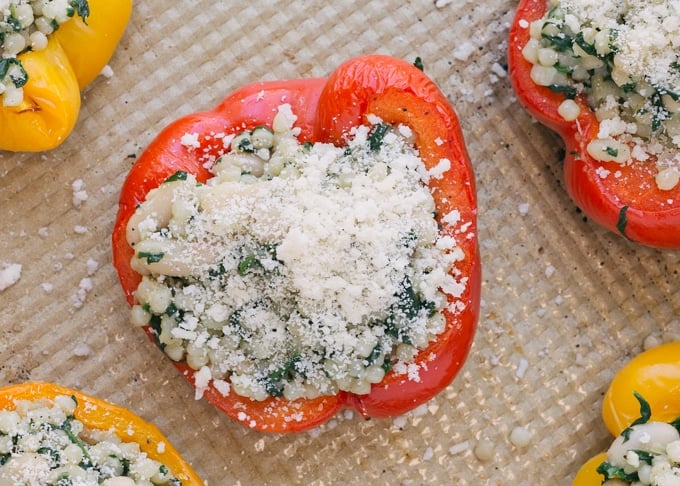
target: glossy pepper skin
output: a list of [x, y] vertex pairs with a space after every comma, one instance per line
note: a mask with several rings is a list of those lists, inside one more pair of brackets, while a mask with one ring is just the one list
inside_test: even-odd
[[[603, 400], [602, 416], [605, 424], [613, 437], [617, 437], [625, 429], [640, 417], [640, 404], [632, 392], [637, 392], [649, 405], [651, 412], [650, 421], [665, 422], [669, 423], [680, 417], [680, 342], [671, 342], [648, 350], [638, 355], [626, 364], [613, 378]], [[588, 486], [601, 484], [603, 476], [596, 472], [596, 468], [606, 459], [606, 454], [602, 453], [589, 460], [579, 471], [574, 479], [573, 486]]]
[[80, 92], [100, 73], [111, 57], [125, 29], [131, 14], [133, 0], [88, 0], [90, 14], [84, 21], [77, 13], [48, 37], [48, 47], [44, 50], [26, 52], [18, 56], [28, 75], [28, 81], [24, 86], [24, 100], [18, 107], [4, 107], [0, 102], [0, 150], [30, 152], [45, 151], [56, 147], [64, 141], [72, 131], [77, 121], [81, 102]]
[[0, 388], [0, 410], [15, 410], [15, 400], [26, 400], [33, 401], [42, 399], [53, 400], [58, 396], [71, 396], [76, 399], [77, 405], [74, 415], [86, 428], [105, 430], [112, 430], [123, 442], [134, 442], [139, 444], [141, 450], [151, 458], [165, 464], [174, 476], [181, 480], [184, 486], [202, 486], [203, 482], [175, 448], [169, 442], [156, 426], [145, 421], [131, 411], [75, 390], [52, 383], [40, 382], [29, 382]]
[[[470, 223], [467, 237], [457, 236], [466, 258], [459, 264], [460, 272], [468, 278], [464, 295], [465, 309], [455, 315], [446, 313], [447, 328], [430, 346], [418, 354], [416, 362], [423, 365], [419, 383], [390, 372], [367, 396], [345, 393], [308, 400], [289, 401], [283, 398], [272, 398], [259, 402], [231, 393], [224, 397], [211, 386], [205, 393], [208, 400], [232, 418], [254, 429], [272, 432], [299, 432], [319, 425], [344, 408], [354, 409], [365, 417], [387, 417], [402, 414], [435, 396], [450, 383], [464, 363], [473, 339], [479, 311], [481, 272], [476, 233], [476, 193], [473, 173], [457, 117], [446, 98], [423, 72], [409, 63], [388, 56], [368, 55], [350, 60], [336, 69], [329, 77], [255, 83], [233, 92], [213, 110], [185, 116], [166, 127], [146, 149], [132, 168], [121, 190], [118, 215], [112, 235], [114, 264], [129, 304], [134, 302], [133, 294], [141, 278], [129, 265], [134, 252], [126, 240], [126, 226], [137, 205], [145, 200], [146, 194], [179, 169], [194, 174], [200, 182], [211, 176], [204, 166], [206, 156], [216, 157], [223, 149], [220, 141], [211, 136], [218, 133], [236, 133], [262, 125], [270, 126], [279, 106], [287, 102], [298, 117], [295, 126], [301, 129], [299, 141], [326, 142], [343, 145], [343, 136], [352, 127], [365, 123], [368, 114], [380, 116], [384, 122], [409, 124], [416, 138], [416, 144], [427, 167], [434, 167], [443, 157], [451, 161], [451, 169], [440, 179], [432, 179], [430, 184], [439, 215], [445, 215], [456, 208], [463, 220]], [[185, 133], [198, 133], [201, 149], [189, 150], [179, 141]], [[173, 363], [193, 383], [194, 372], [185, 363]]]
[[[509, 48], [508, 55], [510, 79], [519, 101], [534, 118], [559, 134], [564, 141], [565, 151], [563, 170], [566, 189], [575, 203], [590, 218], [609, 230], [641, 244], [661, 248], [680, 248], [680, 185], [668, 191], [659, 190], [653, 177], [656, 171], [652, 163], [635, 163], [623, 166], [615, 162], [602, 162], [594, 160], [586, 151], [587, 144], [598, 136], [599, 123], [584, 97], [580, 94], [575, 100], [580, 108], [580, 115], [576, 121], [565, 121], [558, 113], [557, 109], [566, 96], [535, 84], [530, 77], [531, 63], [523, 58], [522, 50], [530, 38], [528, 25], [533, 21], [542, 18], [546, 12], [548, 0], [520, 0], [509, 34]], [[612, 172], [610, 176], [603, 179], [596, 170], [602, 167]]]

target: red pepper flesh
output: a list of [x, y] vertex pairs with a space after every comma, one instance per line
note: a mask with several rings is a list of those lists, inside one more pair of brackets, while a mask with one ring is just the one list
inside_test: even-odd
[[[520, 0], [510, 31], [508, 57], [510, 79], [519, 101], [534, 118], [559, 134], [565, 143], [564, 178], [567, 191], [578, 207], [590, 218], [609, 230], [641, 244], [661, 248], [680, 248], [680, 184], [668, 191], [659, 190], [654, 179], [656, 169], [653, 162], [634, 162], [629, 165], [621, 165], [615, 162], [602, 162], [594, 160], [586, 151], [587, 144], [598, 136], [599, 122], [582, 94], [575, 99], [580, 108], [580, 115], [576, 121], [566, 121], [558, 113], [557, 109], [566, 96], [535, 84], [530, 76], [532, 64], [522, 56], [522, 50], [530, 39], [529, 24], [543, 17], [547, 10], [547, 0]], [[613, 174], [604, 178], [597, 173], [601, 166]]]
[[[411, 127], [422, 159], [428, 168], [436, 166], [443, 157], [450, 161], [451, 169], [440, 179], [432, 179], [430, 185], [439, 216], [456, 209], [469, 224], [464, 235], [455, 235], [466, 258], [455, 266], [467, 280], [466, 290], [461, 298], [466, 308], [455, 314], [445, 312], [447, 328], [436, 340], [418, 354], [414, 362], [421, 366], [419, 382], [391, 372], [365, 396], [343, 392], [330, 396], [292, 401], [273, 397], [261, 402], [230, 393], [225, 397], [211, 386], [205, 392], [206, 398], [229, 416], [251, 428], [272, 432], [299, 432], [319, 425], [344, 408], [352, 408], [365, 417], [388, 417], [402, 414], [429, 400], [450, 384], [464, 363], [473, 339], [479, 312], [481, 269], [476, 233], [476, 196], [474, 176], [457, 117], [447, 99], [423, 72], [404, 61], [381, 55], [368, 55], [345, 62], [328, 77], [254, 83], [237, 90], [225, 98], [215, 109], [186, 116], [167, 126], [142, 154], [132, 168], [121, 190], [119, 209], [112, 236], [114, 264], [129, 305], [134, 303], [134, 292], [142, 277], [129, 267], [133, 252], [126, 240], [126, 225], [138, 204], [144, 201], [147, 193], [179, 169], [194, 174], [200, 182], [212, 177], [204, 164], [224, 152], [221, 139], [214, 135], [236, 133], [262, 125], [270, 126], [280, 104], [288, 103], [298, 118], [294, 126], [301, 128], [298, 140], [344, 144], [343, 137], [351, 127], [366, 123], [366, 115], [376, 115], [388, 123], [404, 123]], [[182, 136], [188, 133], [199, 133], [200, 149], [190, 150], [181, 143]], [[195, 372], [184, 363], [175, 361], [175, 365], [192, 384]], [[146, 332], [153, 339], [153, 331], [147, 327]]]

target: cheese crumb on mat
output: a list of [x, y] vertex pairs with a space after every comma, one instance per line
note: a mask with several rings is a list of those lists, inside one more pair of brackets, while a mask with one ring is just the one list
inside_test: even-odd
[[21, 276], [22, 269], [22, 265], [17, 263], [0, 263], [0, 291], [3, 291], [18, 282]]

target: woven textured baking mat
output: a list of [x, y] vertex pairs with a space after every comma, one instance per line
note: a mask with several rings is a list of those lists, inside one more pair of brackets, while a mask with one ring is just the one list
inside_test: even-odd
[[[601, 397], [615, 371], [642, 348], [645, 338], [670, 339], [680, 333], [680, 252], [647, 249], [605, 232], [584, 218], [564, 193], [560, 170], [561, 142], [553, 133], [532, 121], [516, 102], [506, 76], [506, 35], [517, 2], [456, 0], [357, 1], [220, 1], [171, 2], [148, 0], [135, 2], [131, 23], [110, 65], [115, 75], [97, 79], [84, 93], [83, 108], [75, 131], [60, 148], [45, 154], [0, 154], [0, 264], [22, 264], [20, 280], [0, 293], [0, 385], [29, 380], [57, 381], [130, 408], [158, 425], [209, 485], [248, 484], [423, 484], [567, 484], [584, 460], [605, 447], [610, 440], [600, 418]], [[128, 310], [111, 264], [110, 237], [119, 188], [136, 156], [165, 124], [184, 114], [210, 108], [233, 89], [253, 81], [326, 75], [347, 58], [375, 51], [412, 61], [420, 55], [427, 73], [449, 97], [459, 115], [477, 177], [483, 274], [482, 312], [471, 356], [457, 379], [433, 401], [397, 419], [365, 421], [347, 412], [312, 432], [288, 436], [266, 435], [243, 428], [194, 396], [192, 389], [145, 336], [128, 323]], [[508, 438], [517, 426], [532, 434], [526, 446], [518, 447]], [[474, 452], [480, 443], [493, 455], [488, 461]], [[74, 203], [74, 186], [88, 196]]]

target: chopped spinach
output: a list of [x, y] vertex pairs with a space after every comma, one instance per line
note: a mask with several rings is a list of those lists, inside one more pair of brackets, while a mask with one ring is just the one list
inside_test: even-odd
[[161, 261], [164, 256], [164, 252], [137, 252], [137, 258], [142, 259], [146, 259], [147, 264], [157, 263]]
[[560, 52], [564, 52], [569, 50], [573, 47], [574, 39], [570, 36], [566, 35], [565, 33], [561, 33], [557, 35], [550, 35], [543, 33], [540, 35], [545, 39], [550, 42], [555, 49]]
[[378, 123], [373, 129], [368, 138], [369, 146], [370, 150], [374, 152], [380, 150], [384, 137], [389, 129], [389, 125], [384, 123]]
[[619, 479], [630, 482], [637, 481], [639, 478], [637, 472], [629, 474], [624, 471], [622, 467], [615, 466], [606, 461], [597, 467], [596, 472], [603, 475], [607, 479]]
[[87, 0], [70, 0], [70, 5], [74, 12], [69, 12], [69, 16], [73, 16], [75, 12], [80, 16], [83, 22], [87, 23], [86, 20], [90, 13], [89, 5]]
[[557, 85], [553, 84], [548, 86], [551, 91], [564, 94], [567, 99], [574, 99], [577, 95], [577, 91], [575, 87], [567, 85]]
[[166, 178], [164, 182], [170, 182], [182, 180], [187, 180], [187, 176], [188, 176], [187, 172], [182, 170], [178, 170], [172, 175], [167, 178]]
[[282, 396], [284, 390], [285, 382], [293, 380], [296, 374], [301, 372], [297, 365], [301, 359], [301, 355], [296, 355], [291, 358], [281, 367], [268, 375], [264, 380], [264, 385], [267, 392], [270, 396], [277, 397]]
[[4, 79], [8, 74], [11, 66], [13, 65], [18, 67], [19, 71], [19, 75], [13, 74], [9, 74], [10, 79], [16, 88], [20, 88], [24, 86], [27, 82], [29, 77], [21, 62], [15, 58], [4, 58], [0, 60], [0, 80]]

